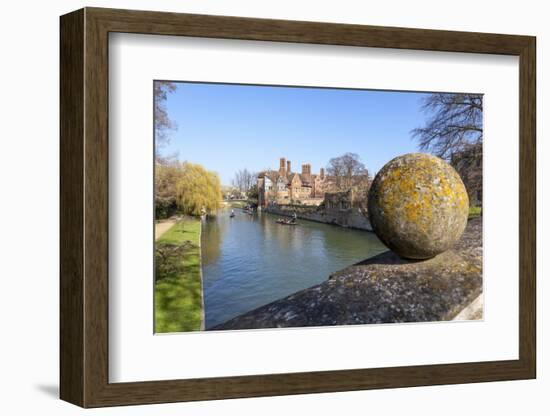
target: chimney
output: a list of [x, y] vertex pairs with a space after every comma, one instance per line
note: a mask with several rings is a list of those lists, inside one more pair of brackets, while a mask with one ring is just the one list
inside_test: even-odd
[[324, 175], [325, 173], [324, 168], [320, 168], [320, 179], [324, 179]]
[[285, 174], [285, 158], [280, 158], [280, 166], [279, 171], [281, 174]]
[[291, 162], [289, 159], [287, 162], [287, 173], [290, 174], [291, 172]]
[[309, 175], [311, 172], [311, 165], [309, 164], [303, 164], [302, 167], [302, 174], [305, 175]]

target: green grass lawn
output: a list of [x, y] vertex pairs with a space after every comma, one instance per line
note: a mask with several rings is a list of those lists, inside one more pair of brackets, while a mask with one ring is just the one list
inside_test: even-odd
[[480, 216], [482, 212], [482, 208], [480, 207], [471, 206], [469, 209], [469, 218], [472, 218]]
[[202, 321], [202, 291], [200, 253], [200, 237], [201, 223], [199, 219], [187, 218], [173, 226], [156, 241], [155, 300], [155, 332], [179, 332], [200, 330]]

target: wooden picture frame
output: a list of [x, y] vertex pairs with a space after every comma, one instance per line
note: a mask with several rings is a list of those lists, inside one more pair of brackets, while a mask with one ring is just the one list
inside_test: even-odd
[[[326, 392], [524, 379], [536, 378], [536, 294], [535, 283], [536, 213], [535, 86], [536, 42], [535, 37], [508, 35], [428, 30], [245, 18], [92, 8], [86, 8], [62, 16], [60, 22], [61, 105], [60, 204], [60, 395], [62, 399], [83, 407], [93, 407]], [[518, 146], [520, 162], [519, 209], [520, 250], [519, 257], [519, 359], [515, 360], [348, 370], [124, 383], [109, 383], [108, 374], [108, 139], [108, 36], [110, 32], [287, 42], [508, 55], [518, 56], [520, 69], [519, 92], [520, 141]]]

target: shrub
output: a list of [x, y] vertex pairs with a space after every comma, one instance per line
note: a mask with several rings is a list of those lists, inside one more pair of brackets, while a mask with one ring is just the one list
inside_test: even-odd
[[164, 219], [169, 218], [177, 213], [178, 213], [178, 209], [176, 201], [174, 197], [163, 198], [157, 197], [155, 200], [155, 219]]

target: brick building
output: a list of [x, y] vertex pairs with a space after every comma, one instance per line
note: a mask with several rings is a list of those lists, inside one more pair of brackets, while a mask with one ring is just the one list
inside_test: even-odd
[[341, 183], [336, 177], [325, 174], [325, 169], [321, 168], [318, 173], [312, 173], [311, 166], [309, 163], [303, 164], [300, 172], [293, 172], [291, 162], [283, 157], [279, 161], [279, 170], [266, 170], [258, 174], [258, 205], [264, 207], [270, 204], [286, 205], [290, 204], [311, 205], [319, 205], [323, 202], [326, 193], [346, 191], [353, 187], [367, 190], [369, 183], [368, 174], [352, 177], [349, 186], [343, 187]]
[[326, 191], [333, 180], [327, 175], [322, 167], [317, 175], [312, 172], [310, 163], [301, 165], [301, 172], [294, 172], [292, 169], [291, 161], [284, 158], [280, 158], [279, 170], [268, 170], [260, 172], [257, 179], [258, 193], [258, 201], [259, 205], [264, 207], [271, 203], [276, 203], [280, 205], [292, 204], [314, 205], [318, 205], [322, 203]]

